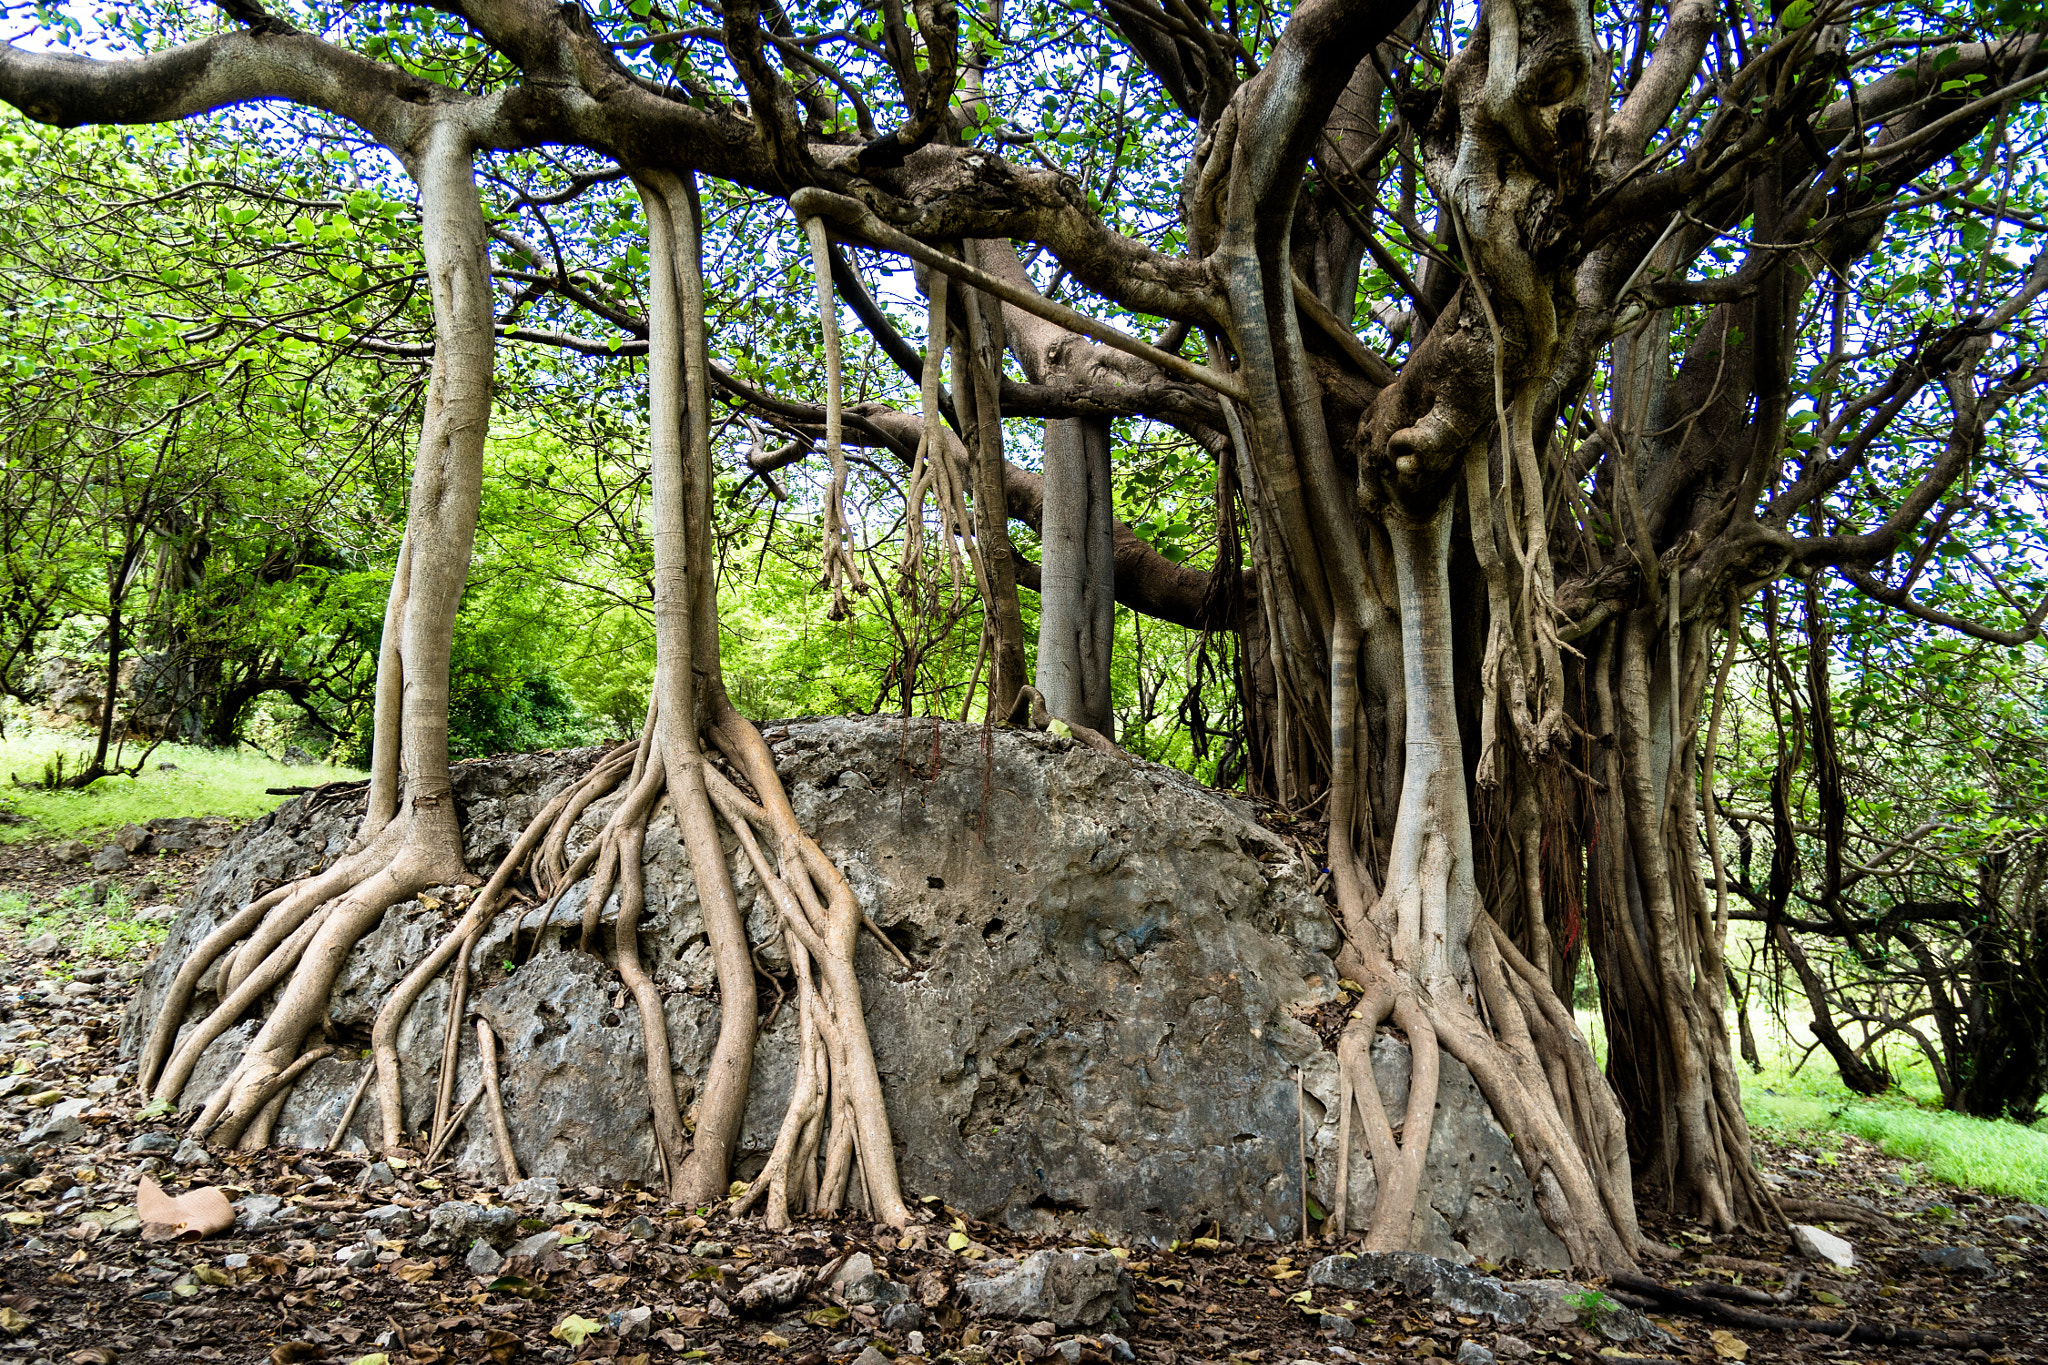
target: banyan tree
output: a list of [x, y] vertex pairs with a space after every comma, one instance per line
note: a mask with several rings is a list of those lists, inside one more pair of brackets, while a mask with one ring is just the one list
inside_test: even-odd
[[[735, 837], [778, 908], [799, 984], [799, 1078], [774, 1153], [750, 1193], [775, 1218], [840, 1204], [855, 1179], [879, 1219], [908, 1218], [852, 959], [863, 916], [843, 876], [800, 827], [763, 740], [723, 687], [711, 540], [715, 405], [799, 435], [781, 454], [826, 462], [821, 569], [838, 613], [864, 609], [846, 494], [851, 446], [902, 466], [908, 557], [942, 556], [981, 605], [991, 715], [1057, 721], [1104, 747], [1114, 607], [1231, 636], [1250, 789], [1325, 821], [1339, 969], [1363, 991], [1340, 1045], [1346, 1112], [1379, 1181], [1365, 1242], [1393, 1250], [1409, 1238], [1443, 1053], [1470, 1068], [1576, 1263], [1619, 1270], [1646, 1256], [1638, 1198], [1724, 1228], [1770, 1229], [1783, 1213], [1755, 1173], [1723, 1023], [1725, 913], [1712, 773], [1738, 613], [1773, 581], [1821, 577], [1884, 607], [1995, 640], [2030, 638], [2042, 618], [1979, 557], [1979, 590], [1921, 600], [1936, 548], [1969, 543], [2016, 487], [2044, 365], [2031, 337], [2048, 273], [2023, 191], [2048, 64], [2024, 15], [1932, 3], [1590, 5], [1589, 0], [1093, 2], [605, 5], [469, 0], [382, 12], [223, 0], [218, 14], [161, 19], [140, 56], [76, 56], [33, 38], [0, 49], [0, 98], [55, 126], [178, 120], [265, 101], [321, 111], [384, 147], [414, 183], [435, 335], [406, 528], [381, 640], [369, 814], [346, 856], [245, 906], [192, 951], [140, 1059], [140, 1084], [175, 1097], [204, 1046], [253, 1010], [264, 1022], [195, 1125], [215, 1141], [261, 1143], [350, 949], [393, 904], [465, 875], [447, 746], [450, 635], [472, 551], [498, 349], [564, 340], [500, 321], [479, 167], [533, 148], [573, 149], [637, 191], [645, 310], [588, 304], [592, 332], [644, 355], [659, 672], [644, 730], [545, 810], [384, 1009], [373, 1040], [386, 1142], [403, 1143], [395, 1029], [430, 980], [460, 965], [519, 877], [545, 896], [592, 877], [585, 942], [610, 889], [621, 894], [615, 965], [646, 1022], [654, 1129], [675, 1198], [701, 1203], [726, 1196], [758, 1018], [749, 946], [718, 841]], [[815, 285], [816, 371], [776, 392], [713, 363], [700, 190], [710, 180], [782, 202], [806, 242]], [[665, 795], [689, 850], [719, 976], [721, 1033], [689, 1126], [669, 1085], [660, 1003], [635, 946], [645, 822]], [[1033, 64], [1051, 51], [1130, 91], [1135, 138], [1172, 151], [1169, 226], [1140, 234], [1069, 171], [1031, 98]], [[1168, 426], [1203, 453], [1219, 548], [1207, 568], [1175, 562], [1114, 516], [1114, 421]], [[857, 325], [917, 384], [914, 404], [848, 401], [841, 328]], [[1406, 1035], [1414, 1065], [1405, 1115], [1385, 1112], [1367, 1060], [1381, 1028]], [[1598, 1067], [1567, 1003], [1580, 952], [1597, 968], [1612, 1054]], [[861, 277], [860, 262], [888, 258], [915, 284], [925, 326], [899, 330]], [[572, 859], [566, 832], [592, 800], [624, 790], [601, 836]], [[1040, 470], [1005, 456], [1005, 423], [1042, 423]], [[1027, 657], [1019, 589], [1041, 594], [1037, 659]], [[222, 1003], [181, 1035], [178, 1022], [203, 979]], [[1039, 564], [1011, 544], [1012, 521], [1038, 532]]]

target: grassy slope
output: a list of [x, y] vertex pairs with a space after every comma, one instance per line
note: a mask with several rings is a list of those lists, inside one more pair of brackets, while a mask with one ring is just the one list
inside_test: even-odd
[[[1751, 1124], [1784, 1141], [1798, 1135], [1824, 1148], [1832, 1135], [1852, 1134], [1876, 1144], [1887, 1154], [1915, 1161], [1932, 1180], [2048, 1205], [2048, 1118], [2031, 1125], [1971, 1118], [1939, 1110], [1939, 1088], [1919, 1053], [1894, 1052], [1888, 1061], [1899, 1083], [1890, 1094], [1869, 1100], [1844, 1087], [1824, 1054], [1815, 1053], [1793, 1072], [1807, 1041], [1766, 1034], [1758, 1040], [1766, 1065], [1759, 1075], [1738, 1062], [1744, 1109]], [[1598, 1016], [1582, 1011], [1576, 1016], [1599, 1058], [1605, 1059], [1605, 1040]]]
[[90, 754], [91, 732], [38, 730], [15, 724], [0, 747], [0, 805], [28, 818], [28, 823], [0, 826], [0, 843], [60, 836], [88, 836], [129, 823], [170, 816], [213, 815], [248, 818], [270, 811], [286, 798], [265, 794], [268, 787], [307, 785], [363, 777], [362, 772], [323, 765], [293, 766], [275, 762], [248, 748], [230, 751], [166, 744], [156, 749], [138, 778], [104, 777], [84, 791], [51, 792], [15, 785], [14, 780], [37, 783], [50, 756], [62, 753], [74, 770]]

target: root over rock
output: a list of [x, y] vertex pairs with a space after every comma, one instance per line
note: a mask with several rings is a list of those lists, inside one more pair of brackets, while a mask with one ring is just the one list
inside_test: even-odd
[[[1302, 1124], [1316, 1202], [1333, 1206], [1339, 1073], [1309, 1016], [1341, 1017], [1334, 928], [1295, 847], [1260, 828], [1243, 804], [1204, 790], [1183, 775], [1038, 732], [997, 730], [985, 761], [982, 727], [858, 718], [771, 724], [766, 733], [800, 821], [844, 872], [864, 909], [914, 967], [863, 934], [856, 961], [906, 1188], [1020, 1229], [1092, 1228], [1161, 1240], [1215, 1227], [1226, 1238], [1296, 1236], [1302, 1207]], [[472, 953], [466, 1007], [500, 1039], [504, 1111], [521, 1174], [573, 1181], [659, 1181], [639, 1014], [610, 962], [617, 897], [599, 911], [604, 958], [578, 951], [587, 882], [564, 897], [543, 926], [536, 906], [508, 906]], [[1461, 1067], [1447, 1058], [1412, 1245], [1437, 1256], [1564, 1264], [1511, 1147]], [[358, 1088], [370, 1021], [393, 986], [439, 939], [456, 906], [401, 904], [354, 951], [336, 988], [327, 1031], [338, 1052], [307, 1070], [277, 1116], [277, 1142], [323, 1146]], [[663, 995], [677, 1092], [689, 1113], [719, 1028], [713, 973], [686, 856], [665, 812], [647, 832], [640, 956]], [[294, 802], [249, 829], [212, 870], [142, 983], [123, 1038], [129, 1051], [151, 1025], [181, 956], [262, 882], [298, 874], [343, 848], [360, 809]], [[774, 1143], [797, 1068], [792, 981], [774, 907], [728, 832], [727, 858], [755, 948], [764, 1022], [734, 1177], [751, 1179]], [[596, 754], [513, 756], [457, 767], [454, 780], [472, 867], [487, 871], [543, 803], [587, 771]], [[398, 1034], [409, 1130], [431, 1121], [449, 994], [445, 976], [427, 989]], [[481, 1114], [454, 1135], [447, 1153], [465, 1172], [497, 1174], [497, 1144]], [[1372, 1066], [1390, 1113], [1405, 1103], [1406, 1046], [1383, 1033]], [[209, 1048], [184, 1092], [187, 1103], [208, 1093], [245, 1041], [245, 1024]], [[1349, 1165], [1354, 1226], [1373, 1201], [1371, 1164], [1357, 1135]], [[464, 1048], [453, 1093], [466, 1099], [483, 1081], [474, 1045]], [[617, 792], [584, 812], [571, 853], [603, 827]], [[371, 1146], [378, 1119], [367, 1104], [353, 1117], [344, 1146]], [[199, 1018], [217, 1002], [202, 991], [187, 1013]]]

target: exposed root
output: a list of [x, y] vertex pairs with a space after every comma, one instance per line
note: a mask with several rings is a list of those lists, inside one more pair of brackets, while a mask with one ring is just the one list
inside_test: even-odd
[[498, 1070], [497, 1041], [489, 1023], [480, 1018], [477, 1022], [477, 1033], [483, 1081], [490, 1103], [488, 1118], [498, 1158], [502, 1183], [513, 1184], [522, 1180], [505, 1113]]
[[1644, 1298], [1663, 1311], [1683, 1313], [1744, 1328], [1768, 1331], [1805, 1332], [1862, 1344], [1892, 1345], [1901, 1347], [1996, 1351], [2002, 1349], [2005, 1342], [1995, 1335], [1966, 1331], [1926, 1330], [1863, 1320], [1855, 1316], [1839, 1320], [1781, 1317], [1745, 1311], [1689, 1291], [1673, 1288], [1634, 1274], [1621, 1273], [1611, 1277], [1611, 1287]]
[[1109, 756], [1128, 760], [1130, 755], [1106, 736], [1092, 728], [1051, 714], [1041, 692], [1034, 686], [1026, 685], [1019, 689], [1005, 717], [1006, 724], [1020, 726], [1028, 722], [1035, 730], [1048, 731], [1057, 722], [1074, 738], [1094, 749]]

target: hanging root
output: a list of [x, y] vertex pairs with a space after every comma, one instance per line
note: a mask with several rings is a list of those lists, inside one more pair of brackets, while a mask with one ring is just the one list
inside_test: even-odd
[[822, 585], [830, 588], [834, 597], [829, 619], [840, 620], [847, 616], [846, 586], [860, 593], [867, 589], [854, 556], [845, 510], [845, 494], [848, 476], [842, 445], [843, 375], [836, 300], [831, 280], [828, 233], [823, 218], [812, 216], [802, 220], [810, 247], [817, 292], [818, 324], [825, 354], [827, 377], [826, 451], [831, 470], [831, 481], [825, 502], [823, 522], [824, 574]]
[[478, 1019], [477, 1032], [484, 1084], [490, 1104], [488, 1117], [500, 1167], [501, 1184], [517, 1184], [522, 1178], [514, 1150], [500, 1087], [496, 1036], [487, 1020]]

